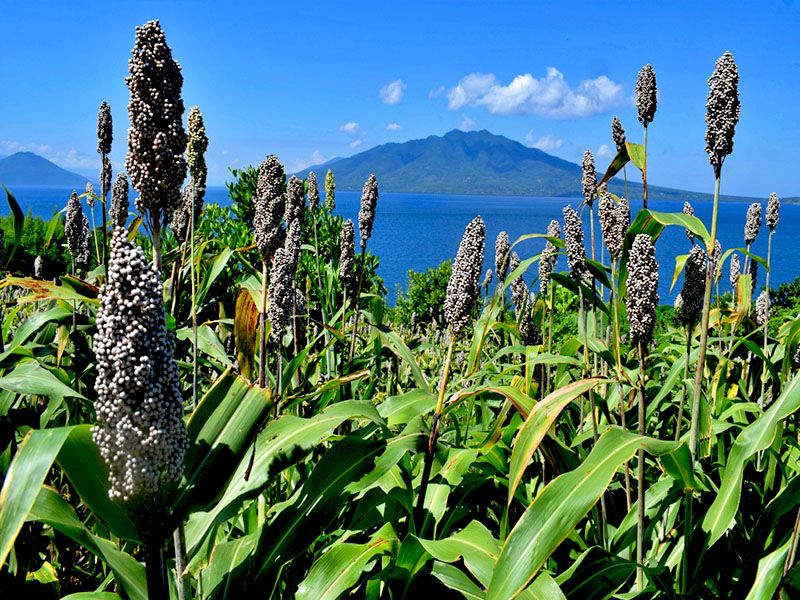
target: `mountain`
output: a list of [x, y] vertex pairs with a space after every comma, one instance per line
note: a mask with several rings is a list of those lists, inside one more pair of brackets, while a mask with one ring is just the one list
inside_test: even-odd
[[72, 186], [82, 189], [88, 181], [86, 177], [66, 170], [56, 165], [50, 161], [40, 156], [30, 152], [18, 152], [0, 160], [0, 182], [8, 187], [15, 186]]
[[[375, 173], [382, 191], [393, 192], [486, 195], [560, 196], [582, 197], [581, 166], [484, 130], [469, 132], [454, 130], [442, 136], [434, 136], [402, 143], [387, 143], [346, 158], [334, 159], [321, 165], [309, 167], [297, 175], [305, 178], [310, 170], [323, 177], [329, 167], [334, 171], [337, 190], [360, 191], [369, 173]], [[650, 185], [647, 191], [650, 199], [659, 199], [701, 201], [710, 200], [712, 195]], [[641, 187], [635, 167], [630, 167], [627, 172], [632, 180], [628, 182], [629, 194], [641, 196]], [[625, 195], [624, 182], [620, 179], [614, 179], [609, 186], [610, 191], [619, 195]]]

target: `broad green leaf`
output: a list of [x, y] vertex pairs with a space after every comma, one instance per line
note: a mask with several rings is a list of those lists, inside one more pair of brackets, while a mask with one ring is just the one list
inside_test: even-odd
[[84, 396], [63, 383], [47, 369], [43, 367], [35, 360], [27, 360], [18, 364], [12, 372], [0, 378], [0, 388], [26, 395], [32, 395], [85, 398]]
[[515, 438], [509, 469], [509, 487], [507, 503], [511, 504], [516, 490], [532, 457], [542, 440], [561, 412], [569, 403], [591, 390], [603, 380], [599, 378], [592, 378], [571, 383], [554, 391], [545, 398], [534, 405]]
[[526, 595], [533, 600], [537, 600], [541, 598], [546, 598], [549, 600], [566, 600], [566, 597], [555, 580], [547, 572], [542, 572], [535, 580], [519, 597], [523, 599]]
[[623, 146], [616, 155], [599, 184], [608, 183], [630, 160], [626, 146]]
[[223, 271], [234, 251], [226, 246], [221, 252], [212, 259], [209, 269], [205, 272], [203, 280], [197, 290], [196, 303], [200, 307], [205, 299], [214, 282]]
[[[233, 365], [222, 343], [214, 330], [209, 325], [199, 325], [197, 342], [198, 350], [216, 360], [225, 367], [232, 367]], [[175, 332], [176, 337], [181, 340], [188, 340], [193, 343], [192, 331], [190, 327], [186, 327], [180, 329]]]
[[770, 446], [777, 430], [779, 422], [800, 408], [800, 373], [788, 383], [779, 397], [763, 414], [739, 433], [728, 456], [716, 498], [703, 519], [702, 527], [709, 535], [708, 547], [712, 546], [734, 522], [740, 502], [743, 474], [746, 462], [758, 452], [764, 450]]
[[783, 576], [783, 571], [791, 542], [791, 536], [783, 545], [764, 557], [759, 562], [756, 577], [748, 594], [746, 600], [772, 600]]
[[[52, 300], [77, 301], [92, 303], [96, 304], [98, 299], [90, 297], [70, 285], [58, 285], [51, 281], [35, 279], [36, 278], [6, 277], [0, 284], [0, 288], [13, 286], [23, 288], [30, 291], [30, 294], [16, 298], [16, 302], [19, 304]], [[61, 276], [62, 284], [66, 281], [68, 276]]]
[[454, 563], [463, 559], [465, 565], [470, 572], [482, 585], [486, 586], [492, 577], [500, 547], [499, 543], [481, 522], [473, 520], [465, 528], [451, 536], [440, 540], [433, 540], [419, 539], [419, 542], [428, 553], [435, 559], [447, 563]]
[[73, 312], [63, 307], [57, 306], [44, 311], [35, 313], [24, 320], [16, 330], [6, 349], [6, 352], [25, 343], [33, 336], [40, 332], [44, 326], [51, 322], [60, 323], [71, 319]]
[[415, 417], [426, 414], [434, 410], [437, 398], [435, 394], [425, 389], [416, 388], [398, 396], [393, 396], [386, 399], [377, 407], [380, 414], [386, 420], [390, 428], [401, 424], [407, 423]]
[[[234, 540], [215, 544], [209, 565], [202, 572], [202, 579], [205, 589], [214, 591], [209, 597], [227, 598], [229, 588], [236, 586], [237, 576], [238, 571], [250, 557], [257, 541], [258, 531], [251, 534], [240, 537]], [[232, 593], [231, 598], [236, 596]]]
[[374, 326], [381, 338], [383, 344], [388, 347], [391, 351], [408, 365], [417, 387], [423, 389], [429, 389], [428, 382], [419, 366], [414, 355], [403, 341], [398, 334], [385, 327]]
[[136, 528], [123, 508], [109, 498], [108, 470], [91, 436], [91, 426], [86, 424], [73, 427], [57, 456], [56, 461], [77, 491], [81, 499], [92, 511], [95, 515], [103, 520], [114, 535], [129, 540], [140, 541]]
[[185, 462], [185, 479], [177, 495], [175, 504], [180, 515], [189, 507], [211, 502], [222, 493], [234, 472], [233, 468], [247, 453], [257, 432], [272, 406], [269, 390], [259, 388], [227, 369], [213, 384], [200, 401], [197, 408], [190, 417], [187, 427], [190, 443]]
[[705, 486], [701, 485], [695, 477], [694, 471], [692, 467], [692, 462], [690, 450], [686, 444], [683, 444], [674, 451], [670, 453], [662, 455], [659, 460], [663, 469], [680, 484], [683, 491], [686, 492], [697, 490], [704, 490]]
[[674, 450], [677, 444], [639, 436], [616, 427], [611, 427], [600, 438], [589, 455], [577, 469], [561, 475], [547, 485], [533, 501], [511, 531], [503, 546], [488, 588], [487, 598], [500, 600], [514, 597], [525, 589], [550, 555], [571, 532], [601, 496], [621, 464], [630, 459], [638, 448], [642, 448], [655, 455], [660, 455]]
[[0, 566], [3, 565], [39, 493], [45, 478], [72, 429], [71, 426], [41, 430], [33, 430], [27, 434], [14, 457], [0, 492]]
[[467, 575], [455, 566], [439, 561], [434, 561], [431, 571], [431, 574], [449, 588], [461, 593], [467, 600], [483, 600], [485, 597], [485, 592], [478, 587]]
[[387, 523], [364, 544], [347, 543], [347, 542], [335, 544], [320, 557], [312, 566], [307, 576], [299, 586], [296, 595], [299, 600], [334, 600], [341, 597], [355, 586], [362, 574], [379, 555], [389, 552], [399, 542], [391, 524]]
[[97, 556], [111, 569], [117, 582], [130, 598], [137, 600], [147, 600], [145, 568], [128, 554], [117, 549], [115, 544], [90, 532], [80, 520], [71, 506], [53, 489], [42, 486], [30, 513], [28, 520], [34, 520], [50, 525], [54, 529], [67, 536]]
[[121, 597], [117, 594], [110, 592], [79, 592], [63, 596], [61, 600], [121, 600]]
[[8, 203], [13, 215], [14, 229], [15, 238], [14, 242], [18, 247], [21, 243], [25, 217], [23, 212], [12, 192], [4, 185], [1, 185], [6, 193]]
[[555, 579], [564, 595], [569, 598], [579, 598], [583, 600], [602, 600], [613, 597], [613, 593], [623, 586], [634, 575], [636, 566], [634, 561], [624, 559], [597, 546], [592, 546], [582, 553], [568, 569], [558, 575]]
[[625, 144], [626, 150], [631, 162], [641, 171], [644, 171], [645, 167], [645, 157], [646, 155], [644, 146], [642, 145], [626, 141]]

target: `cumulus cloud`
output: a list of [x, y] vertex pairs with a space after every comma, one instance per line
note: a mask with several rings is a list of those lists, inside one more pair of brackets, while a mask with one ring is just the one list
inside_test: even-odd
[[392, 105], [397, 104], [402, 101], [407, 86], [401, 79], [397, 79], [383, 86], [379, 91], [379, 96], [382, 102]]
[[606, 111], [624, 103], [626, 99], [621, 85], [602, 75], [594, 79], [586, 79], [573, 89], [559, 70], [548, 66], [545, 77], [536, 78], [529, 74], [518, 75], [507, 85], [500, 84], [494, 74], [473, 73], [466, 76], [447, 92], [449, 110], [457, 110], [466, 106], [484, 106], [490, 113], [500, 115], [534, 115], [557, 119], [585, 117]]
[[607, 159], [615, 157], [615, 153], [607, 144], [603, 144], [597, 149], [596, 154], [598, 157]]
[[535, 136], [533, 132], [531, 131], [524, 136], [524, 143], [529, 146], [546, 152], [550, 152], [559, 148], [564, 144], [564, 140], [549, 134], [542, 136]]
[[472, 131], [476, 129], [476, 122], [468, 116], [464, 115], [459, 125], [458, 129], [465, 132]]
[[362, 140], [358, 139], [357, 139], [350, 142], [349, 147], [352, 149], [354, 149], [358, 147], [362, 144]]
[[340, 131], [350, 134], [356, 134], [360, 129], [359, 123], [350, 121], [344, 124], [339, 127]]
[[395, 123], [390, 123], [386, 126], [386, 130], [394, 132], [398, 131], [402, 128], [399, 124]]

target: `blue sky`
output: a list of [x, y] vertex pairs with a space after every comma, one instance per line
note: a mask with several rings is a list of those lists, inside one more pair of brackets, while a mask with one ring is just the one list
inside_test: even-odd
[[800, 119], [796, 116], [800, 90], [800, 62], [797, 39], [800, 11], [797, 2], [477, 2], [473, 1], [383, 2], [26, 2], [5, 0], [2, 8], [3, 34], [0, 38], [0, 155], [23, 149], [39, 152], [65, 167], [86, 172], [99, 167], [95, 136], [96, 109], [104, 98], [111, 106], [116, 129], [112, 160], [116, 171], [125, 161], [128, 92], [124, 82], [136, 25], [157, 17], [184, 72], [184, 103], [201, 107], [210, 139], [209, 158], [211, 184], [224, 183], [228, 166], [254, 165], [273, 152], [292, 170], [337, 156], [347, 156], [378, 144], [441, 134], [455, 128], [487, 129], [578, 163], [585, 147], [594, 151], [602, 168], [608, 163], [609, 123], [618, 114], [631, 141], [642, 140], [632, 99], [637, 72], [648, 61], [657, 70], [659, 109], [649, 131], [649, 180], [655, 184], [705, 191], [712, 190], [712, 172], [704, 152], [706, 81], [718, 56], [730, 49], [739, 65], [742, 112], [733, 153], [723, 171], [723, 193], [766, 197], [769, 192], [800, 196], [795, 146], [800, 138]]

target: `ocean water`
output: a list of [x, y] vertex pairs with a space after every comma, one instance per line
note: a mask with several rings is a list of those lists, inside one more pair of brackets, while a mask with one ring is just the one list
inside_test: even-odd
[[[408, 269], [419, 271], [435, 266], [456, 254], [461, 237], [468, 222], [478, 214], [485, 220], [487, 240], [484, 270], [494, 267], [494, 239], [504, 229], [512, 241], [527, 233], [544, 233], [551, 218], [562, 222], [562, 208], [567, 204], [580, 205], [580, 198], [570, 198], [447, 195], [382, 193], [379, 199], [374, 229], [367, 248], [380, 258], [379, 272], [389, 291], [388, 298], [393, 304], [398, 287], [406, 288]], [[800, 237], [800, 205], [783, 204], [781, 208], [780, 220], [773, 240], [771, 286], [790, 281], [800, 274], [800, 252], [795, 246]], [[656, 253], [660, 268], [660, 294], [662, 303], [672, 303], [680, 289], [682, 279], [669, 291], [676, 256], [688, 253], [690, 246], [683, 228], [668, 226], [656, 244]], [[12, 190], [24, 211], [46, 218], [65, 207], [71, 188], [17, 187]], [[743, 232], [748, 203], [727, 202], [719, 205], [718, 233], [723, 249], [743, 246]], [[356, 222], [361, 193], [337, 191], [335, 213]], [[523, 241], [515, 249], [523, 259], [540, 252], [546, 241], [536, 239]], [[229, 201], [225, 187], [209, 187], [206, 201], [228, 205]], [[651, 211], [681, 212], [683, 203], [672, 201], [650, 202]], [[766, 258], [768, 230], [764, 222], [752, 251]], [[710, 225], [712, 205], [708, 203], [695, 203], [696, 216]], [[729, 289], [727, 263], [720, 282], [722, 291]], [[535, 263], [524, 276], [530, 284], [537, 276]], [[584, 211], [585, 241], [589, 245], [588, 211]], [[599, 226], [595, 220], [597, 254], [601, 244]], [[4, 204], [4, 195], [0, 193], [0, 214], [9, 210]], [[759, 285], [765, 284], [765, 270], [760, 268]], [[633, 216], [642, 207], [635, 200], [632, 204]], [[556, 269], [567, 269], [563, 256]]]

